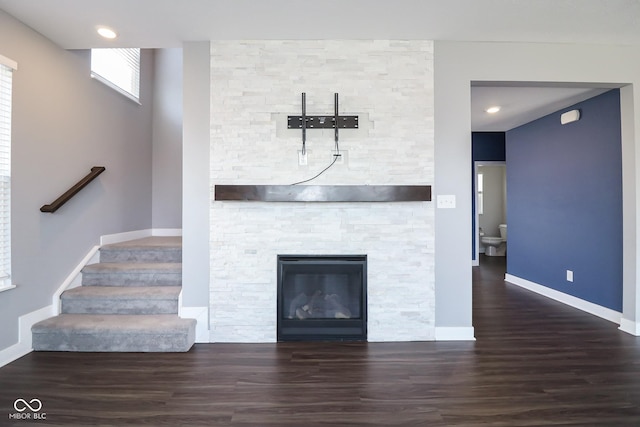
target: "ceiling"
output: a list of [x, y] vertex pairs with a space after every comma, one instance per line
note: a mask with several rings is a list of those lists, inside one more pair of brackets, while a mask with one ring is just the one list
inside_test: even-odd
[[[410, 39], [515, 42], [618, 44], [640, 45], [640, 0], [345, 0], [325, 0], [321, 2], [306, 0], [64, 0], [0, 0], [0, 8], [66, 49], [83, 49], [95, 47], [132, 47], [155, 48], [180, 47], [183, 42], [223, 39]], [[593, 87], [541, 87], [525, 83], [520, 86], [497, 84], [472, 87], [472, 130], [506, 130], [596, 94]], [[110, 26], [120, 35], [115, 41], [108, 41], [99, 37], [95, 30], [98, 25]], [[489, 118], [483, 111], [488, 103], [502, 105], [501, 112]]]
[[[526, 82], [510, 83], [501, 85], [497, 83], [471, 84], [471, 131], [506, 131], [527, 123], [605, 92], [614, 87], [610, 85], [593, 86], [557, 85], [543, 85]], [[486, 109], [492, 106], [500, 106], [500, 112], [493, 114], [486, 113]]]

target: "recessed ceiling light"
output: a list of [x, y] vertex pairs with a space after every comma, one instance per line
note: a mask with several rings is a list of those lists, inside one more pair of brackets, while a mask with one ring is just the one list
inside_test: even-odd
[[113, 39], [117, 37], [117, 33], [113, 30], [110, 28], [103, 26], [97, 27], [97, 29], [99, 35], [105, 38], [109, 39]]
[[490, 114], [494, 114], [500, 111], [501, 107], [499, 106], [492, 106], [488, 108], [485, 111]]

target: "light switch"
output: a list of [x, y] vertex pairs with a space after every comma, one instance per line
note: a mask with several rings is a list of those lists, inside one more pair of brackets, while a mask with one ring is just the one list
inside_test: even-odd
[[451, 209], [456, 207], [456, 196], [454, 195], [438, 195], [437, 198], [437, 208], [445, 208]]
[[573, 271], [571, 270], [566, 270], [566, 280], [570, 282], [573, 282], [574, 278]]

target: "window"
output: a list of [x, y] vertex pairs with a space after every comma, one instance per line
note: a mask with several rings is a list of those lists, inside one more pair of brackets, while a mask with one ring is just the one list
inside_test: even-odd
[[114, 89], [133, 100], [139, 103], [140, 58], [140, 49], [136, 48], [104, 48], [100, 49], [92, 49], [91, 54], [91, 76]]
[[478, 199], [477, 197], [478, 203], [477, 210], [479, 215], [483, 215], [483, 175], [482, 173], [478, 173], [477, 178], [477, 189]]
[[0, 291], [13, 288], [11, 281], [11, 220], [10, 216], [11, 210], [11, 120], [12, 98], [12, 79], [13, 71], [17, 69], [17, 64], [13, 61], [0, 55]]

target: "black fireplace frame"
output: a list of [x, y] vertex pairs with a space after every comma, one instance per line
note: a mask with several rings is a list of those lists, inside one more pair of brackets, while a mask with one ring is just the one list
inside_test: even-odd
[[[278, 342], [291, 341], [367, 341], [367, 255], [277, 255], [277, 338]], [[284, 306], [282, 289], [284, 268], [288, 265], [294, 265], [298, 263], [315, 264], [320, 266], [339, 265], [359, 265], [362, 272], [362, 285], [360, 303], [360, 317], [351, 319], [289, 319], [284, 316]]]

